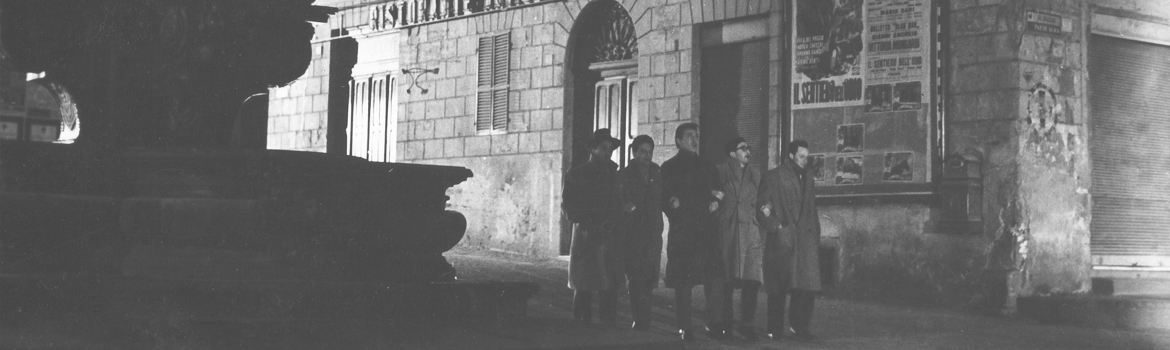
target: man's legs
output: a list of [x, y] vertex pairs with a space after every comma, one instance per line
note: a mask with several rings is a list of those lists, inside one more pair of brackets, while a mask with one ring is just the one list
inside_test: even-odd
[[631, 310], [631, 314], [634, 321], [634, 328], [641, 330], [648, 329], [650, 322], [652, 289], [648, 284], [648, 282], [630, 275], [629, 282], [629, 294]]
[[574, 289], [573, 300], [573, 311], [574, 321], [591, 322], [592, 318], [591, 310], [592, 308], [592, 291]]
[[680, 334], [684, 340], [693, 340], [693, 335], [691, 329], [691, 292], [693, 285], [687, 285], [678, 287], [674, 289], [675, 294], [676, 314], [676, 325], [679, 329]]
[[767, 307], [767, 322], [766, 331], [771, 338], [776, 339], [783, 337], [785, 330], [785, 318], [787, 297], [787, 293], [777, 292], [771, 292], [768, 294]]
[[738, 330], [746, 339], [756, 339], [756, 334], [753, 328], [756, 310], [758, 302], [758, 293], [761, 286], [761, 282], [753, 280], [742, 280], [741, 299], [740, 307], [741, 311], [740, 316], [740, 323]]
[[814, 293], [806, 291], [792, 291], [792, 310], [790, 318], [795, 333], [794, 338], [799, 340], [811, 341], [817, 339], [809, 331], [815, 300]]
[[734, 319], [734, 293], [735, 289], [740, 289], [741, 296], [740, 309], [740, 322], [736, 329], [746, 338], [751, 339], [755, 339], [755, 333], [752, 327], [758, 302], [758, 292], [761, 285], [759, 281], [744, 279], [735, 279], [724, 284], [724, 291], [722, 306], [724, 314], [723, 321], [726, 330], [730, 331], [735, 324]]
[[709, 282], [702, 285], [706, 302], [705, 315], [705, 319], [708, 335], [713, 338], [724, 338], [729, 336], [730, 324], [724, 324], [724, 313], [730, 310], [724, 308], [724, 301], [731, 299], [724, 290], [728, 282]]
[[597, 292], [599, 301], [598, 300], [599, 317], [602, 324], [612, 325], [616, 324], [616, 308], [618, 296], [617, 289], [611, 289], [609, 290], [602, 290]]

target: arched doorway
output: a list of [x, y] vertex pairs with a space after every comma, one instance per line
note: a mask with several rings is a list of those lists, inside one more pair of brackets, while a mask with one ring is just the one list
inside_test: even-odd
[[80, 121], [77, 108], [72, 96], [64, 86], [55, 81], [48, 78], [40, 77], [26, 82], [25, 87], [26, 96], [23, 140], [37, 142], [72, 143], [76, 140], [80, 133]]
[[[601, 128], [609, 128], [612, 136], [624, 141], [624, 145], [614, 152], [614, 161], [623, 165], [629, 158], [628, 145], [638, 133], [637, 96], [638, 69], [637, 62], [637, 40], [632, 19], [620, 3], [613, 0], [594, 0], [584, 7], [574, 24], [568, 40], [564, 73], [564, 84], [565, 88], [563, 171], [588, 160], [587, 144], [594, 130]], [[561, 254], [568, 254], [571, 235], [571, 224], [562, 218], [560, 248]]]

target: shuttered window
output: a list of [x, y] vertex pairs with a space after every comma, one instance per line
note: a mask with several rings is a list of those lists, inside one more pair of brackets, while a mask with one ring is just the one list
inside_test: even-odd
[[476, 129], [478, 133], [502, 133], [507, 131], [507, 126], [510, 49], [510, 33], [479, 38], [478, 57], [478, 77], [477, 98]]
[[1157, 260], [1170, 261], [1170, 141], [1170, 99], [1166, 98], [1170, 85], [1170, 47], [1094, 34], [1090, 42], [1089, 58], [1091, 117], [1091, 137], [1089, 141], [1093, 178], [1091, 190], [1092, 198], [1091, 249], [1097, 264], [1155, 266]]

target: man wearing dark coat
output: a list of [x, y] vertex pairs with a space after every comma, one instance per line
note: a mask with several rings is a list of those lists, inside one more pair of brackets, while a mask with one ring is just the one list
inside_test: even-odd
[[815, 203], [815, 189], [814, 174], [807, 174], [808, 143], [796, 139], [788, 145], [786, 159], [781, 165], [767, 172], [761, 184], [758, 195], [759, 223], [766, 232], [763, 270], [765, 287], [768, 294], [767, 337], [776, 340], [784, 336], [785, 301], [791, 295], [791, 308], [788, 313], [788, 318], [794, 331], [793, 338], [799, 341], [815, 341], [816, 337], [809, 332], [814, 303], [814, 294], [821, 290], [819, 261], [820, 227], [818, 213]]
[[717, 212], [722, 243], [724, 265], [727, 270], [728, 280], [724, 285], [722, 308], [724, 315], [723, 327], [730, 330], [734, 323], [733, 316], [734, 312], [733, 299], [735, 289], [740, 289], [740, 324], [735, 329], [748, 340], [757, 339], [753, 326], [759, 290], [762, 278], [763, 238], [758, 227], [756, 211], [758, 188], [761, 178], [759, 170], [749, 165], [752, 152], [744, 137], [734, 137], [725, 145], [724, 150], [728, 155], [727, 160], [716, 165], [724, 195], [721, 206]]
[[624, 218], [620, 230], [623, 241], [623, 259], [627, 279], [632, 317], [634, 321], [633, 328], [639, 330], [648, 330], [651, 316], [651, 300], [653, 289], [658, 285], [662, 244], [663, 221], [662, 216], [662, 176], [659, 166], [652, 161], [654, 141], [649, 135], [640, 135], [633, 140], [630, 147], [633, 154], [628, 166], [618, 171], [619, 197], [623, 205]]
[[574, 290], [573, 311], [575, 321], [592, 322], [592, 296], [595, 291], [598, 296], [599, 317], [602, 323], [612, 324], [616, 322], [617, 291], [624, 282], [620, 248], [620, 238], [616, 230], [620, 217], [621, 203], [618, 198], [617, 181], [617, 164], [610, 159], [614, 149], [622, 143], [609, 135], [609, 130], [604, 128], [596, 131], [590, 143], [590, 158], [588, 162], [574, 167], [565, 175], [562, 209], [573, 226], [570, 250], [569, 277], [569, 287]]
[[662, 173], [664, 185], [664, 211], [670, 222], [667, 247], [667, 265], [664, 279], [666, 287], [675, 289], [677, 324], [681, 338], [688, 341], [695, 339], [691, 329], [691, 291], [695, 285], [702, 285], [707, 302], [706, 319], [708, 335], [714, 338], [724, 338], [729, 334], [721, 326], [719, 309], [721, 304], [722, 284], [726, 278], [723, 264], [720, 238], [714, 215], [723, 196], [715, 166], [698, 156], [699, 139], [698, 124], [685, 123], [677, 127], [675, 138], [679, 153], [662, 164]]

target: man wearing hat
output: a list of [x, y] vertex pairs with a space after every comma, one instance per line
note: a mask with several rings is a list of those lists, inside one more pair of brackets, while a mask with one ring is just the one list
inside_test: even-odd
[[610, 159], [614, 149], [621, 145], [620, 141], [610, 136], [609, 129], [597, 129], [589, 143], [590, 158], [586, 163], [573, 166], [565, 177], [562, 208], [569, 221], [573, 224], [570, 252], [569, 275], [569, 287], [574, 290], [573, 305], [574, 320], [585, 322], [592, 322], [592, 299], [594, 291], [598, 296], [600, 322], [613, 325], [616, 321], [617, 290], [622, 286], [624, 279], [619, 237], [616, 231], [621, 213], [621, 204], [619, 199], [616, 178], [618, 165]]

